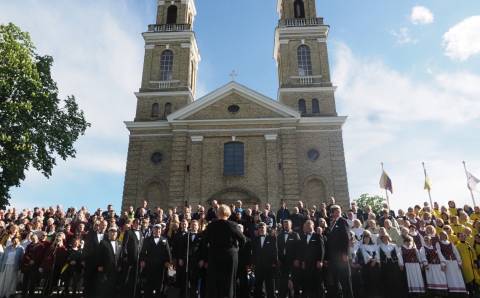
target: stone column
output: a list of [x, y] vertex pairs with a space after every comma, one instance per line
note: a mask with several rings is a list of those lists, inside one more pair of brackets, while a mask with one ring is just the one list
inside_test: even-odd
[[191, 136], [191, 145], [190, 168], [189, 178], [190, 184], [189, 203], [193, 205], [194, 204], [200, 204], [202, 201], [201, 193], [202, 169], [203, 145], [204, 136]]
[[293, 129], [285, 130], [287, 129], [281, 131], [281, 153], [283, 177], [284, 199], [289, 202], [289, 205], [299, 200], [300, 196], [299, 188], [297, 159], [297, 155], [296, 148], [297, 150], [296, 139], [296, 131]]
[[278, 171], [277, 144], [278, 134], [269, 134], [265, 136], [265, 151], [266, 169], [267, 191], [267, 202], [271, 204], [274, 209], [278, 208], [279, 202], [279, 186]]
[[172, 144], [171, 168], [170, 171], [169, 198], [169, 206], [179, 206], [184, 204], [182, 203], [186, 200], [185, 195], [186, 161], [187, 137], [187, 132], [175, 132], [173, 137]]

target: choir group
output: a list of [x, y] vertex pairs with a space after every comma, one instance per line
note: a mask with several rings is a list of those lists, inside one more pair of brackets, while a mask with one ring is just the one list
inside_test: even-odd
[[[151, 209], [146, 200], [138, 209], [131, 206], [117, 215], [112, 206], [91, 213], [85, 208], [64, 210], [60, 207], [0, 210], [0, 298], [21, 296], [77, 295], [87, 297], [243, 297], [303, 297], [308, 298], [337, 297], [479, 297], [480, 274], [480, 207], [457, 208], [452, 200], [445, 206], [424, 204], [395, 212], [386, 205], [376, 215], [370, 206], [359, 208], [354, 201], [343, 211], [331, 197], [326, 203], [306, 207], [301, 201], [290, 207], [284, 201], [275, 213], [269, 204], [245, 207], [240, 200], [229, 206], [222, 205], [213, 200], [208, 207], [200, 205], [193, 208], [187, 205], [165, 211], [160, 208]], [[223, 217], [228, 226], [215, 225]], [[233, 227], [229, 237], [223, 229]], [[214, 267], [229, 262], [229, 268]]]

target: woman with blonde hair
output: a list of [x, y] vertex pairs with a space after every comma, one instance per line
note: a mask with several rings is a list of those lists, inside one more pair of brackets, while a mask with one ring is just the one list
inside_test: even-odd
[[245, 237], [238, 227], [237, 224], [228, 220], [231, 214], [230, 208], [225, 205], [219, 205], [217, 212], [217, 220], [211, 222], [205, 231], [205, 243], [210, 246], [208, 250], [207, 287], [208, 298], [234, 298], [235, 296], [237, 267], [238, 263], [238, 253], [239, 247], [245, 243]]

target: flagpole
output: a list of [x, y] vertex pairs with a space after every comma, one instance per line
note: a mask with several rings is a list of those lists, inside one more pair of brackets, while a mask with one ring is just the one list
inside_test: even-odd
[[[473, 190], [468, 187], [468, 183], [467, 186], [468, 190], [469, 189], [473, 203], [474, 207], [476, 207], [475, 197], [474, 196]], [[469, 178], [468, 173], [466, 166], [466, 162], [464, 161], [462, 161], [464, 167], [465, 173], [467, 179], [467, 184]]]
[[[387, 203], [389, 210], [391, 210], [390, 206], [389, 197], [387, 189], [385, 189], [386, 199], [387, 199]], [[384, 169], [384, 164], [385, 163], [381, 162], [382, 173], [383, 175]]]
[[[433, 204], [431, 195], [430, 186], [430, 184], [427, 189], [430, 202], [430, 206], [432, 211], [433, 211]], [[425, 183], [427, 183], [427, 173], [426, 169], [425, 164], [426, 163], [422, 162], [423, 170], [424, 168]], [[425, 185], [426, 187], [426, 184]]]

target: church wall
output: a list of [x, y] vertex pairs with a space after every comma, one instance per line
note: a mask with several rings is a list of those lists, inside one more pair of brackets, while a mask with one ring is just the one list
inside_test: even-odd
[[[173, 112], [187, 105], [190, 101], [188, 97], [184, 95], [182, 96], [154, 96], [144, 97], [138, 98], [137, 103], [137, 107], [135, 121], [149, 121], [153, 120], [164, 119], [165, 103], [172, 103], [172, 112]], [[160, 108], [159, 115], [161, 116], [158, 118], [152, 118], [152, 106], [154, 103], [158, 103]]]
[[[189, 120], [218, 119], [239, 119], [244, 118], [248, 119], [257, 118], [276, 118], [283, 117], [269, 109], [267, 109], [259, 105], [253, 104], [252, 102], [237, 95], [234, 94], [220, 100], [204, 109], [192, 115], [187, 118]], [[228, 111], [228, 107], [232, 105], [238, 105], [240, 109], [237, 113], [233, 114]]]
[[312, 113], [312, 99], [315, 98], [319, 100], [320, 116], [337, 116], [333, 90], [324, 92], [294, 92], [282, 93], [280, 97], [280, 101], [285, 104], [298, 111], [298, 100], [303, 99], [306, 101], [307, 115]]
[[[318, 179], [324, 183], [326, 197], [316, 197], [316, 201], [306, 202], [310, 205], [314, 204], [318, 206], [322, 202], [326, 201], [327, 197], [334, 196], [339, 204], [346, 208], [349, 204], [348, 191], [342, 138], [341, 133], [338, 127], [335, 131], [330, 130], [323, 132], [297, 132], [297, 156], [299, 184], [300, 192], [302, 197], [302, 192], [308, 191], [307, 184], [310, 179]], [[310, 149], [315, 149], [320, 153], [319, 158], [315, 161], [310, 160], [307, 154]]]
[[[171, 137], [139, 137], [131, 136], [130, 141], [127, 162], [124, 192], [124, 200], [123, 205], [126, 206], [130, 205], [139, 206], [143, 199], [147, 199], [152, 206], [167, 206], [169, 197], [168, 191], [170, 172], [172, 142]], [[156, 165], [151, 161], [151, 157], [154, 152], [160, 152], [163, 156], [162, 161]], [[149, 194], [148, 191], [153, 189], [157, 191]]]
[[224, 144], [232, 141], [232, 136], [214, 137], [205, 137], [202, 143], [201, 170], [201, 198], [203, 203], [222, 190], [229, 188], [237, 188], [244, 189], [255, 194], [260, 199], [262, 203], [266, 202], [267, 195], [266, 166], [267, 168], [265, 155], [266, 151], [266, 145], [265, 138], [262, 134], [261, 136], [245, 136], [237, 137], [236, 140], [245, 144], [245, 175], [241, 177], [227, 177], [223, 175], [223, 148]]

